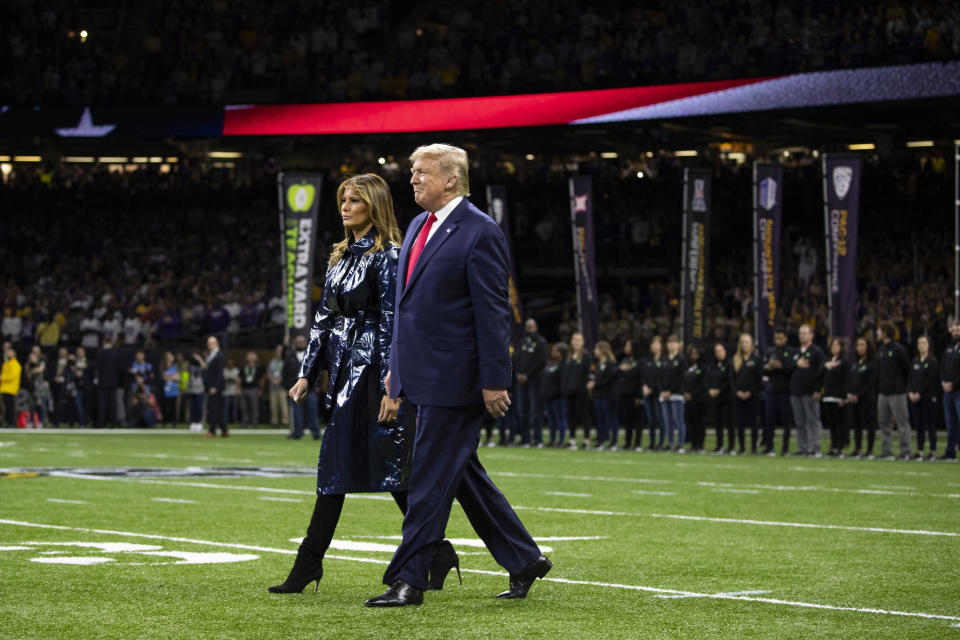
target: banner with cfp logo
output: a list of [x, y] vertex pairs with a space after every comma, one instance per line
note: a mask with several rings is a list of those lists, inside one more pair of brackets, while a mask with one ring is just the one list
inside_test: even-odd
[[515, 350], [518, 349], [524, 333], [524, 324], [523, 311], [517, 288], [517, 281], [506, 193], [506, 188], [501, 185], [491, 185], [486, 188], [488, 214], [501, 227], [507, 242], [510, 263], [509, 268], [509, 298], [511, 322], [511, 341]]
[[860, 185], [862, 169], [861, 156], [854, 154], [824, 154], [823, 166], [827, 275], [827, 283], [832, 335], [852, 340], [856, 334], [857, 316], [856, 266]]
[[782, 165], [754, 162], [754, 221], [755, 281], [756, 285], [754, 298], [757, 314], [756, 331], [759, 353], [765, 353], [767, 348], [773, 345], [773, 331], [776, 321], [780, 291], [782, 198], [783, 170]]
[[569, 187], [577, 295], [581, 332], [583, 336], [586, 350], [592, 350], [598, 338], [598, 327], [599, 309], [597, 296], [592, 201], [592, 176], [578, 176], [569, 179]]
[[313, 270], [317, 230], [317, 215], [322, 182], [321, 173], [279, 173], [278, 178], [279, 203], [281, 234], [281, 262], [283, 269], [283, 287], [286, 310], [285, 335], [291, 339], [301, 335], [308, 338], [313, 319], [312, 289], [313, 285]]
[[706, 299], [708, 276], [709, 248], [709, 218], [711, 203], [712, 174], [710, 170], [686, 168], [684, 172], [683, 205], [683, 239], [681, 281], [681, 306], [683, 321], [683, 339], [685, 344], [703, 341], [705, 334]]

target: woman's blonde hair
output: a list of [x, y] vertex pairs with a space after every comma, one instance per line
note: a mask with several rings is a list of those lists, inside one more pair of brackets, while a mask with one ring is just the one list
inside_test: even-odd
[[[353, 189], [366, 205], [372, 225], [377, 231], [373, 247], [365, 253], [369, 254], [387, 250], [390, 243], [398, 245], [402, 244], [402, 238], [394, 212], [392, 199], [389, 187], [383, 178], [375, 174], [367, 173], [345, 178], [338, 187], [336, 198], [338, 212], [342, 204], [344, 194], [347, 189]], [[345, 228], [345, 239], [334, 244], [331, 251], [328, 267], [334, 266], [342, 259], [348, 248], [352, 238], [352, 232]]]
[[595, 348], [600, 354], [603, 359], [607, 361], [616, 361], [610, 344], [608, 341], [601, 340], [596, 343]]
[[744, 344], [745, 340], [749, 340], [752, 346], [753, 344], [753, 338], [749, 333], [744, 333], [740, 335], [738, 342], [737, 350], [733, 358], [734, 371], [739, 372], [743, 364], [745, 357], [745, 353]]
[[410, 156], [411, 165], [415, 163], [419, 158], [424, 156], [436, 159], [439, 163], [441, 171], [446, 175], [456, 177], [457, 194], [463, 196], [470, 196], [469, 181], [469, 165], [467, 153], [464, 149], [446, 144], [436, 143], [418, 147]]

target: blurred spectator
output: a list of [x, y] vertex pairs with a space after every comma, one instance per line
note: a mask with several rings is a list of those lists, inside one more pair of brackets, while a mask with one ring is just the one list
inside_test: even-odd
[[225, 418], [228, 423], [236, 423], [240, 421], [239, 417], [241, 410], [240, 371], [232, 359], [228, 359], [225, 367], [223, 373], [225, 385], [223, 394], [224, 398], [224, 410]]
[[284, 349], [283, 345], [277, 345], [274, 350], [274, 358], [270, 360], [266, 373], [268, 382], [271, 427], [288, 426], [287, 388], [283, 386]]
[[22, 366], [17, 358], [17, 354], [12, 345], [6, 343], [4, 347], [2, 371], [0, 375], [0, 396], [4, 409], [5, 422], [7, 427], [17, 427], [16, 401], [21, 385]]
[[259, 417], [260, 400], [262, 396], [264, 369], [259, 363], [257, 354], [251, 351], [246, 354], [246, 360], [243, 368], [241, 382], [242, 404], [242, 420], [244, 424], [254, 428], [259, 426], [260, 422]]

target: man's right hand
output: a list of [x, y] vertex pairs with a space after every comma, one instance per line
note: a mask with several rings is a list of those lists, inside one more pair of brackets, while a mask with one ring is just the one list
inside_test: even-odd
[[485, 407], [490, 415], [495, 418], [500, 418], [506, 415], [511, 403], [508, 393], [506, 389], [491, 389], [483, 388], [482, 393]]
[[942, 383], [943, 389], [945, 392], [950, 393], [953, 391], [953, 386], [952, 382], [948, 381], [946, 381]]
[[299, 378], [297, 381], [289, 391], [288, 395], [294, 402], [301, 403], [305, 398], [309, 391], [307, 378]]

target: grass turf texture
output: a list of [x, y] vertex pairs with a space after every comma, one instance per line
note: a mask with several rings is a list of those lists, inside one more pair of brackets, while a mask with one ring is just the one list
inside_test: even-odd
[[[424, 606], [387, 610], [364, 608], [363, 599], [382, 592], [381, 576], [390, 552], [330, 549], [318, 594], [271, 595], [264, 589], [285, 579], [312, 509], [314, 478], [166, 478], [102, 480], [50, 477], [0, 479], [0, 520], [72, 527], [60, 530], [0, 523], [0, 547], [22, 546], [26, 542], [122, 542], [160, 546], [166, 551], [247, 553], [257, 560], [219, 564], [169, 564], [173, 559], [50, 545], [27, 550], [0, 550], [0, 636], [4, 638], [684, 638], [959, 638], [960, 465], [921, 463], [499, 448], [480, 450], [481, 459], [535, 537], [601, 536], [599, 540], [544, 541], [555, 567], [524, 601], [497, 601], [492, 596], [507, 586], [507, 577], [482, 573], [502, 571], [484, 549], [457, 545], [465, 573], [462, 588], [451, 574], [443, 591], [426, 593]], [[195, 434], [88, 435], [50, 432], [0, 435], [0, 467], [98, 467], [278, 466], [312, 468], [318, 447], [313, 440], [285, 441], [282, 435], [236, 435], [229, 439], [204, 440]], [[395, 545], [379, 536], [399, 535], [401, 517], [389, 496], [349, 498], [335, 538]], [[65, 555], [108, 557], [114, 562], [84, 566], [33, 562], [49, 550]], [[843, 611], [767, 602], [761, 599], [947, 616], [958, 619], [936, 619], [863, 611]], [[789, 527], [740, 520], [953, 533], [949, 536], [905, 532]], [[477, 538], [456, 505], [446, 533], [451, 538]], [[679, 594], [627, 588], [633, 586], [710, 595], [754, 591], [770, 593], [723, 597], [659, 597]], [[132, 533], [223, 543], [219, 545], [136, 537]], [[723, 521], [676, 519], [676, 515], [728, 519]]]

